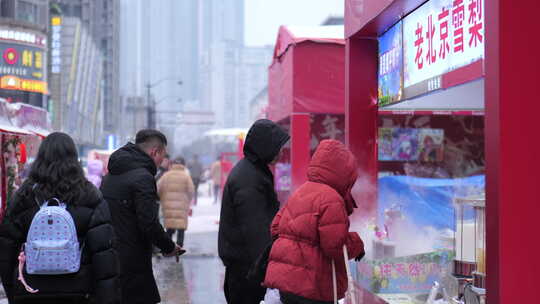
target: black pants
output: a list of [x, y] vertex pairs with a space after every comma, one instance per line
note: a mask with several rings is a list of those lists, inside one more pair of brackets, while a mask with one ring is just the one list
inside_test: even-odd
[[198, 200], [198, 190], [200, 182], [200, 178], [192, 178], [193, 183], [194, 187], [194, 205], [196, 205]]
[[280, 292], [280, 299], [283, 304], [333, 304], [333, 302], [330, 302], [313, 300], [305, 298], [292, 294], [288, 293]]
[[214, 204], [218, 202], [219, 198], [220, 190], [220, 185], [218, 184], [219, 185], [214, 185]]
[[176, 243], [180, 246], [183, 247], [185, 230], [177, 229], [167, 229], [167, 233], [172, 239], [172, 236], [176, 230], [178, 232], [177, 235], [177, 239]]
[[224, 293], [228, 304], [259, 304], [264, 298], [267, 289], [258, 284], [248, 280], [246, 278], [248, 267], [236, 267], [232, 266], [230, 267], [226, 267], [224, 285]]

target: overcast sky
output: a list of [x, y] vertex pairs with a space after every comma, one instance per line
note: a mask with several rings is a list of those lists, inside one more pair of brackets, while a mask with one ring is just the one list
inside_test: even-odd
[[329, 16], [343, 16], [344, 10], [344, 0], [245, 0], [245, 43], [249, 46], [274, 45], [280, 25], [293, 25], [312, 26], [319, 25]]

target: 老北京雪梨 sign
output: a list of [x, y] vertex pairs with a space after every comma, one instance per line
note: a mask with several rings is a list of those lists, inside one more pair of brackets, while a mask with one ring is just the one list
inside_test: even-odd
[[452, 71], [483, 59], [485, 42], [484, 29], [484, 0], [432, 0], [423, 5], [404, 19], [403, 26], [404, 60], [404, 83], [406, 96], [415, 95], [442, 88], [441, 76]]
[[[390, 29], [379, 38], [379, 105], [384, 105], [442, 88], [442, 76], [450, 72], [478, 61], [484, 58], [485, 41], [484, 22], [484, 0], [432, 0], [427, 2]], [[386, 83], [381, 83], [381, 76], [386, 76]], [[402, 84], [397, 81], [398, 75], [402, 75]], [[399, 50], [399, 43], [402, 43], [402, 50]], [[395, 37], [401, 34], [401, 39]], [[403, 91], [396, 89], [402, 87]]]

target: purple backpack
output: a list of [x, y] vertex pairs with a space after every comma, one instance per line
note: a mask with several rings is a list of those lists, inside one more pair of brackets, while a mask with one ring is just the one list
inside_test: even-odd
[[[66, 209], [66, 204], [55, 198], [46, 201], [40, 206], [40, 210], [35, 214], [28, 232], [24, 252], [26, 259], [26, 270], [28, 274], [37, 275], [53, 275], [75, 273], [79, 271], [80, 266], [81, 252], [77, 236], [76, 228], [72, 217]], [[59, 206], [53, 206], [49, 204], [54, 200]]]

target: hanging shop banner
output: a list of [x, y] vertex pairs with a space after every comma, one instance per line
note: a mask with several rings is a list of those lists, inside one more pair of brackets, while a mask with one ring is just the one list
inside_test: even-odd
[[423, 5], [404, 19], [403, 24], [404, 74], [405, 98], [441, 88], [441, 75], [483, 59], [484, 55], [484, 0], [432, 0]]
[[379, 38], [379, 61], [378, 84], [378, 96], [379, 106], [383, 106], [397, 102], [401, 100], [403, 96], [403, 61], [402, 38], [402, 22], [399, 22]]

